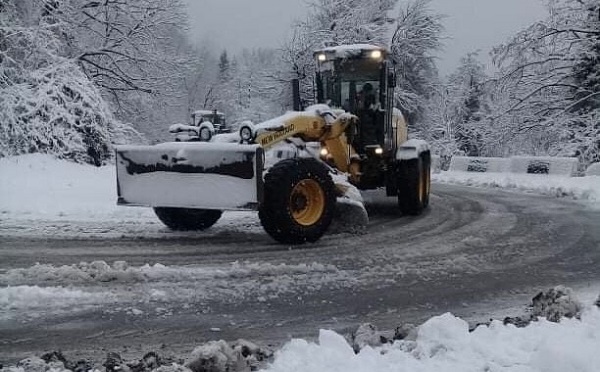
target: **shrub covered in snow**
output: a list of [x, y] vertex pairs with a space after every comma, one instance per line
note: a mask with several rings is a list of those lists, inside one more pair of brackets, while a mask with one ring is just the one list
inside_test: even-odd
[[233, 343], [229, 344], [223, 340], [211, 341], [195, 348], [187, 362], [186, 366], [194, 372], [249, 372], [257, 369], [258, 363], [263, 361], [272, 356], [271, 352], [245, 340], [239, 340]]
[[100, 165], [112, 155], [111, 141], [118, 141], [128, 129], [116, 121], [98, 91], [72, 61], [64, 60], [28, 73], [17, 81], [12, 81], [4, 86], [0, 94], [0, 104], [4, 109], [0, 111], [0, 120], [3, 124], [0, 128], [0, 155], [6, 156], [37, 152], [53, 154], [61, 158]]
[[0, 157], [38, 152], [54, 154], [60, 158], [99, 165], [112, 156], [111, 142], [122, 142], [129, 136], [138, 136], [136, 132], [126, 125], [120, 123], [114, 118], [99, 91], [73, 60], [61, 57], [60, 51], [64, 46], [59, 39], [60, 26], [42, 17], [36, 22], [22, 20], [13, 1], [8, 1], [4, 8], [5, 13], [0, 19], [0, 35], [3, 45], [0, 55], [0, 124]]
[[569, 318], [580, 317], [583, 307], [581, 303], [575, 298], [572, 290], [563, 286], [558, 286], [547, 291], [541, 292], [532, 299], [532, 316], [536, 318], [539, 317], [543, 317], [552, 322], [557, 322], [565, 317]]

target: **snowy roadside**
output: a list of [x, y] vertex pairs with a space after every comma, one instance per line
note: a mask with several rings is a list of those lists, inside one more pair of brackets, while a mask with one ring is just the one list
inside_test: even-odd
[[110, 265], [101, 260], [89, 263], [83, 262], [71, 265], [55, 266], [47, 264], [37, 264], [28, 268], [10, 269], [0, 275], [0, 321], [16, 321], [24, 323], [40, 317], [49, 318], [57, 315], [78, 313], [97, 310], [105, 314], [123, 313], [132, 316], [158, 315], [165, 318], [179, 313], [202, 312], [203, 308], [194, 309], [195, 304], [205, 304], [209, 302], [236, 303], [243, 301], [265, 302], [290, 294], [301, 296], [325, 287], [333, 289], [351, 287], [357, 283], [352, 273], [339, 270], [334, 266], [316, 263], [295, 265], [245, 262], [235, 262], [218, 266], [195, 265], [179, 266], [167, 266], [160, 264], [137, 266], [130, 266], [124, 261], [118, 261]]
[[479, 187], [511, 190], [541, 194], [560, 198], [564, 197], [587, 202], [591, 204], [600, 205], [600, 176], [574, 177], [508, 173], [484, 173], [472, 172], [444, 171], [440, 173], [432, 174], [432, 181], [442, 183]]
[[[82, 238], [100, 235], [104, 238], [128, 236], [133, 237], [142, 236], [190, 236], [189, 232], [171, 232], [160, 223], [150, 208], [116, 206], [116, 179], [114, 165], [95, 167], [58, 160], [51, 156], [40, 154], [33, 154], [0, 159], [0, 235], [12, 235], [75, 236]], [[215, 234], [225, 231], [263, 232], [255, 213], [247, 212], [227, 212], [222, 217], [211, 231]]]
[[600, 361], [600, 298], [593, 304], [580, 302], [568, 288], [558, 287], [533, 297], [529, 315], [521, 319], [509, 318], [491, 321], [473, 328], [465, 321], [449, 313], [433, 317], [417, 327], [406, 324], [398, 328], [393, 335], [380, 332], [370, 324], [363, 324], [350, 334], [344, 335], [328, 330], [320, 330], [318, 340], [313, 342], [300, 339], [292, 339], [274, 353], [269, 349], [244, 340], [229, 343], [223, 340], [211, 341], [198, 346], [186, 356], [175, 357], [152, 351], [145, 354], [141, 359], [128, 361], [115, 352], [109, 352], [104, 362], [85, 360], [69, 360], [61, 353], [56, 351], [22, 360], [15, 365], [0, 368], [0, 372], [30, 372], [45, 371], [62, 372], [84, 370], [88, 371], [191, 372], [247, 372], [259, 370], [267, 372], [326, 372], [343, 371], [370, 372], [374, 371], [463, 372], [493, 371], [498, 372], [560, 372], [569, 371], [596, 372]]
[[[159, 264], [134, 266], [122, 261], [111, 263], [97, 261], [58, 266], [41, 263], [27, 268], [13, 268], [0, 273], [0, 320], [25, 323], [33, 318], [99, 310], [106, 315], [121, 313], [130, 318], [157, 316], [163, 318], [191, 311], [202, 313], [211, 310], [201, 306], [191, 310], [192, 303], [201, 305], [216, 298], [237, 301], [249, 293], [258, 302], [291, 293], [300, 295], [327, 286], [332, 288], [350, 286], [363, 279], [358, 273], [341, 270], [334, 266], [314, 262], [302, 265], [237, 262], [216, 266], [168, 266]], [[495, 322], [471, 332], [466, 322], [449, 314], [431, 318], [410, 337], [391, 344], [367, 346], [355, 355], [352, 342], [333, 332], [322, 330], [318, 342], [292, 340], [276, 353], [267, 370], [272, 371], [424, 371], [595, 371], [600, 363], [600, 311], [592, 304], [598, 296], [598, 288], [594, 288], [583, 301], [585, 308], [580, 320], [568, 318], [557, 324], [542, 320], [522, 328]], [[118, 237], [124, 235], [163, 236], [167, 234], [187, 234], [170, 232], [157, 221], [150, 209], [117, 207], [114, 168], [110, 166], [98, 168], [58, 161], [44, 155], [30, 155], [0, 160], [0, 235], [87, 236]], [[455, 173], [434, 174], [433, 181], [492, 188], [504, 188], [572, 198], [596, 204], [600, 201], [600, 177], [573, 178], [504, 174]], [[250, 213], [229, 213], [214, 227], [215, 231], [233, 230], [263, 233], [255, 215]], [[19, 367], [0, 368], [1, 372], [46, 371], [50, 368], [29, 368], [25, 364]], [[226, 343], [218, 343], [204, 347], [222, 352], [227, 361]], [[185, 367], [162, 366], [162, 371], [190, 371]], [[193, 369], [190, 360], [180, 362]], [[247, 365], [238, 371], [249, 371]]]
[[[153, 263], [136, 266], [123, 261], [109, 262], [96, 261], [54, 266], [42, 262], [29, 267], [0, 270], [0, 321], [28, 321], [37, 318], [99, 310], [105, 313], [124, 313], [134, 316], [159, 315], [164, 317], [191, 310], [191, 304], [217, 300], [234, 302], [248, 299], [264, 302], [292, 293], [299, 296], [325, 287], [334, 288], [353, 286], [356, 281], [353, 273], [339, 270], [333, 265], [310, 262], [297, 264], [252, 262], [235, 262], [207, 265], [168, 265]], [[0, 159], [0, 236], [29, 236], [84, 239], [139, 238], [197, 238], [197, 233], [170, 231], [159, 222], [150, 208], [122, 207], [116, 205], [116, 182], [114, 165], [95, 167], [58, 160], [48, 155], [34, 154]], [[237, 232], [238, 240], [248, 234], [264, 234], [256, 214], [251, 212], [230, 212], [225, 214], [210, 231], [203, 233], [209, 236]]]
[[[58, 234], [68, 235], [86, 233], [107, 236], [120, 236], [125, 233], [142, 234], [163, 234], [169, 231], [157, 220], [150, 208], [122, 207], [116, 205], [116, 180], [114, 166], [94, 167], [58, 160], [49, 155], [34, 154], [0, 159], [0, 219], [3, 223], [0, 229], [1, 234], [31, 234], [37, 232], [47, 236]], [[600, 176], [594, 176], [571, 178], [558, 176], [528, 175], [504, 173], [443, 172], [431, 175], [434, 182], [531, 192], [558, 197], [566, 197], [600, 204]], [[229, 212], [214, 226], [216, 231], [230, 231], [263, 232], [255, 213], [247, 212]], [[82, 229], [68, 228], [69, 222], [76, 222]], [[168, 232], [172, 234], [186, 234]]]

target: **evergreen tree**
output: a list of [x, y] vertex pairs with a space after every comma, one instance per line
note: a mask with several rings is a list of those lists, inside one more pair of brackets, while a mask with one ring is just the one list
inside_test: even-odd
[[487, 78], [484, 71], [484, 66], [478, 59], [478, 52], [473, 52], [462, 58], [456, 71], [449, 76], [447, 85], [450, 94], [456, 103], [455, 106], [457, 125], [461, 129], [456, 131], [456, 139], [462, 152], [470, 156], [479, 156], [481, 151], [482, 143], [482, 136], [479, 132], [482, 116], [482, 102], [485, 82]]
[[227, 52], [225, 49], [221, 54], [219, 58], [219, 65], [218, 63], [219, 71], [219, 79], [222, 83], [226, 81], [230, 78], [229, 73], [230, 75], [230, 65], [228, 57]]

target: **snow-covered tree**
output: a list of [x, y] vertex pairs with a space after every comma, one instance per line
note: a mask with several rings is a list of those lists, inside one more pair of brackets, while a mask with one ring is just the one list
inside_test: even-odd
[[[281, 58], [288, 67], [286, 70], [280, 72], [281, 79], [288, 81], [291, 87], [292, 79], [297, 79], [300, 83], [300, 96], [304, 106], [312, 104], [314, 99], [314, 93], [316, 89], [314, 85], [315, 81], [314, 78], [316, 70], [313, 54], [315, 50], [322, 49], [326, 31], [317, 29], [316, 25], [312, 22], [309, 17], [306, 21], [298, 22], [293, 26], [292, 35], [282, 48]], [[292, 99], [291, 94], [286, 95], [291, 105]]]
[[186, 77], [187, 61], [186, 19], [182, 0], [108, 0], [104, 1], [80, 0], [22, 0], [20, 6], [39, 10], [45, 22], [53, 25], [55, 35], [62, 44], [60, 55], [72, 59], [110, 102], [120, 120], [131, 123], [140, 130], [152, 135], [157, 129], [163, 131], [174, 117], [179, 118], [185, 114], [185, 105], [180, 104], [185, 97], [182, 80]]
[[188, 118], [195, 111], [201, 109], [211, 109], [216, 108], [215, 102], [217, 98], [218, 74], [218, 63], [217, 56], [212, 53], [213, 48], [208, 45], [203, 45], [190, 48], [187, 66], [188, 68], [183, 81], [183, 88], [185, 92], [186, 102], [186, 112]]
[[548, 17], [530, 26], [493, 51], [495, 60], [501, 70], [501, 76], [497, 81], [496, 90], [510, 92], [499, 107], [494, 119], [496, 123], [505, 121], [506, 125], [517, 123], [511, 130], [516, 134], [528, 139], [532, 138], [549, 141], [537, 143], [534, 147], [546, 149], [549, 154], [577, 155], [584, 163], [600, 160], [600, 144], [598, 140], [589, 140], [590, 136], [598, 136], [598, 98], [600, 94], [598, 80], [598, 39], [600, 35], [600, 17], [598, 0], [552, 0], [547, 2]]
[[387, 45], [389, 41], [389, 31], [394, 20], [389, 17], [389, 13], [395, 6], [398, 0], [376, 0], [372, 1], [352, 0], [315, 0], [308, 5], [313, 9], [309, 15], [314, 30], [319, 30], [324, 43], [334, 45], [361, 43], [368, 43], [378, 45]]
[[[250, 50], [246, 49], [235, 55], [229, 64], [226, 74], [220, 73], [224, 78], [219, 80], [220, 97], [217, 103], [219, 109], [226, 112], [232, 122], [244, 120], [251, 120], [255, 122], [259, 122], [278, 115], [291, 105], [291, 98], [288, 102], [287, 91], [291, 89], [291, 85], [288, 80], [279, 78], [282, 70], [282, 59], [279, 51], [271, 49], [256, 49]], [[220, 59], [219, 67], [223, 66], [223, 59]]]
[[295, 24], [289, 40], [284, 46], [283, 57], [290, 67], [289, 80], [294, 78], [300, 80], [302, 98], [307, 104], [311, 103], [314, 93], [314, 86], [315, 62], [313, 58], [314, 51], [324, 47], [345, 44], [366, 43], [384, 46], [389, 46], [390, 33], [393, 28], [394, 19], [389, 14], [393, 9], [398, 0], [376, 0], [372, 1], [352, 0], [315, 0], [309, 3], [310, 11], [306, 19]]
[[448, 77], [447, 81], [436, 86], [431, 90], [427, 99], [423, 105], [424, 109], [418, 131], [419, 136], [427, 140], [431, 143], [434, 153], [442, 157], [445, 161], [449, 161], [452, 156], [456, 154], [479, 155], [482, 146], [480, 137], [481, 127], [482, 105], [484, 85], [486, 79], [483, 65], [477, 58], [477, 53], [471, 53], [462, 59], [458, 69]]
[[442, 45], [440, 40], [443, 29], [442, 16], [433, 11], [430, 6], [430, 0], [411, 0], [402, 6], [399, 11], [394, 30], [390, 43], [390, 50], [397, 64], [398, 80], [396, 91], [396, 103], [408, 116], [409, 122], [413, 123], [417, 121], [424, 110], [425, 103], [435, 87], [439, 84], [437, 68], [435, 62], [435, 57]]
[[129, 127], [121, 124], [114, 118], [97, 88], [80, 69], [75, 60], [61, 56], [63, 44], [57, 33], [57, 22], [49, 16], [49, 10], [45, 7], [25, 6], [33, 3], [7, 1], [3, 2], [3, 11], [0, 16], [0, 86], [0, 157], [35, 152], [51, 153], [63, 158], [99, 165], [112, 156], [111, 143], [122, 141], [129, 135], [137, 135]]
[[480, 130], [482, 124], [481, 121], [485, 111], [484, 104], [484, 96], [486, 92], [486, 84], [487, 78], [483, 63], [479, 60], [477, 52], [473, 52], [462, 58], [456, 71], [449, 76], [447, 80], [447, 88], [452, 100], [455, 114], [456, 125], [458, 129], [455, 131], [456, 137], [460, 150], [468, 155], [479, 156], [484, 145]]
[[181, 0], [108, 0], [104, 1], [78, 0], [54, 0], [55, 8], [51, 15], [63, 24], [61, 28], [64, 34], [60, 35], [68, 45], [67, 56], [75, 59], [87, 76], [99, 86], [117, 97], [123, 92], [138, 91], [149, 93], [159, 90], [160, 86], [170, 81], [176, 72], [179, 40], [183, 28], [186, 24]]

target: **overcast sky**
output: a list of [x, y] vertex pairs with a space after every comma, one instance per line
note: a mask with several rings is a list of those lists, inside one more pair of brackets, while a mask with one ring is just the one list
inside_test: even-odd
[[[294, 18], [303, 18], [307, 12], [307, 6], [305, 0], [187, 0], [190, 7], [191, 29], [194, 40], [209, 40], [215, 48], [237, 51], [245, 47], [279, 47], [290, 30], [290, 26]], [[445, 50], [441, 53], [439, 66], [443, 74], [447, 73], [456, 67], [460, 57], [471, 51], [480, 49], [485, 57], [492, 46], [502, 42], [513, 33], [535, 21], [544, 17], [544, 11], [542, 0], [432, 0], [432, 8], [446, 16], [444, 22], [448, 39], [444, 41], [446, 45]]]

